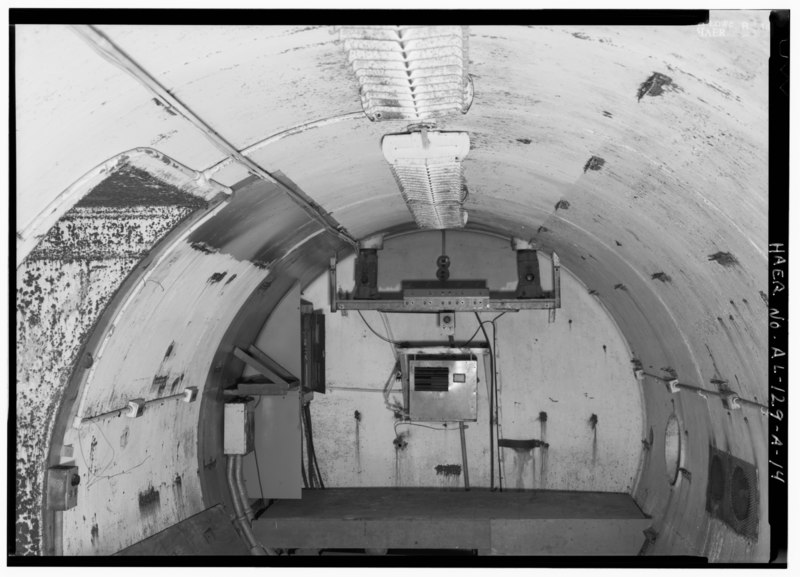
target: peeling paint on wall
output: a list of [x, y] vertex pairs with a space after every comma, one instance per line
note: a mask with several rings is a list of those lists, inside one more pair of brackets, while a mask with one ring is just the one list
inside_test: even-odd
[[[161, 237], [205, 202], [151, 177], [143, 171], [131, 167], [109, 177], [57, 222], [17, 269], [16, 311], [17, 363], [17, 511], [16, 534], [17, 554], [32, 555], [41, 552], [40, 510], [42, 499], [43, 469], [54, 415], [76, 362], [79, 349], [120, 284], [137, 263]], [[153, 202], [159, 206], [142, 206], [143, 202]]]
[[640, 101], [645, 96], [659, 96], [668, 91], [682, 91], [673, 81], [671, 78], [661, 73], [654, 72], [647, 80], [640, 85], [637, 94], [637, 100]]
[[715, 253], [708, 256], [708, 261], [714, 261], [721, 265], [725, 267], [732, 267], [739, 264], [738, 260], [732, 253], [728, 252], [719, 251]]
[[596, 171], [600, 171], [605, 164], [605, 160], [603, 158], [596, 156], [591, 156], [584, 166], [583, 171], [585, 173], [589, 170]]

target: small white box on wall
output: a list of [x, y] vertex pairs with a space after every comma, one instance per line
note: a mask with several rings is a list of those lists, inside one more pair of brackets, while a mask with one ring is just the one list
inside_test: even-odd
[[241, 402], [225, 403], [224, 410], [224, 453], [227, 455], [244, 455], [253, 451], [254, 445], [254, 424], [253, 413], [248, 407], [247, 403]]

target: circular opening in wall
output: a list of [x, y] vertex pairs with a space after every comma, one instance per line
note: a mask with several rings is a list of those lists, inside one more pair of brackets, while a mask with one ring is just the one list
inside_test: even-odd
[[738, 520], [743, 521], [749, 516], [750, 509], [751, 491], [750, 483], [744, 472], [740, 467], [736, 467], [732, 476], [732, 486], [731, 491], [732, 507], [734, 514]]
[[723, 465], [720, 457], [715, 455], [712, 459], [710, 466], [709, 478], [710, 494], [711, 499], [715, 502], [721, 501], [724, 493], [724, 474]]
[[677, 480], [681, 459], [681, 428], [677, 415], [673, 414], [668, 419], [665, 435], [665, 458], [667, 474], [670, 484], [674, 484]]

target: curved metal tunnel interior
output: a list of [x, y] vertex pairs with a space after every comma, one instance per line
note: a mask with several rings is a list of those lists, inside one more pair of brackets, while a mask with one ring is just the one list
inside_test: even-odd
[[[22, 470], [38, 488], [25, 489], [17, 540], [31, 552], [113, 554], [221, 502], [231, 506], [221, 445], [222, 387], [241, 376], [242, 366], [231, 350], [255, 342], [270, 314], [297, 282], [302, 291], [327, 272], [332, 254], [352, 255], [352, 247], [287, 196], [308, 198], [357, 240], [381, 233], [391, 239], [414, 238], [416, 230], [379, 146], [383, 134], [404, 131], [408, 121], [370, 122], [360, 110], [359, 88], [335, 35], [324, 27], [213, 28], [200, 29], [121, 27], [98, 28], [273, 180], [269, 181], [218, 152], [183, 115], [96, 54], [74, 31], [57, 27], [22, 27], [17, 31], [20, 219], [18, 283], [31, 289], [52, 262], [89, 263], [84, 273], [62, 269], [84, 282], [85, 294], [63, 305], [90, 314], [80, 299], [93, 291], [102, 293], [89, 308], [98, 323], [71, 329], [75, 368], [33, 363], [20, 378], [18, 426], [52, 432], [27, 447]], [[767, 13], [712, 13], [713, 20], [748, 22], [752, 36], [712, 44], [692, 27], [470, 27], [469, 70], [474, 82], [474, 103], [466, 114], [437, 120], [438, 128], [470, 133], [470, 152], [463, 162], [469, 220], [465, 230], [488, 238], [529, 238], [544, 255], [555, 252], [597, 309], [605, 311], [632, 355], [628, 368], [640, 389], [645, 430], [632, 497], [652, 522], [647, 554], [700, 555], [715, 561], [764, 561], [769, 551], [766, 468], [766, 210], [766, 103]], [[204, 199], [202, 206], [185, 199], [150, 208], [147, 217], [99, 202], [104, 224], [73, 247], [51, 241], [54, 229], [69, 241], [77, 223], [104, 181], [125, 173], [153, 177], [171, 194]], [[752, 525], [744, 533], [707, 510], [710, 462], [717, 453], [758, 470]], [[82, 461], [77, 508], [54, 515], [39, 512], [44, 467]], [[30, 322], [36, 303], [18, 308], [18, 357], [48, 359], [59, 344], [35, 345], [47, 323]], [[67, 123], [38, 156], [62, 161], [42, 176], [30, 160], [47, 124], [57, 117]], [[114, 234], [125, 255], [98, 272], [98, 243]], [[50, 87], [63, 75], [73, 75], [66, 96], [46, 87], [31, 73], [33, 64], [45, 66]], [[118, 419], [131, 399], [153, 399], [140, 419]], [[51, 393], [36, 391], [26, 383], [49, 370]], [[671, 481], [664, 455], [675, 451], [680, 445], [679, 468]], [[194, 386], [199, 402], [183, 403], [166, 398]], [[58, 45], [69, 46], [72, 63], [60, 61]], [[128, 226], [148, 234], [123, 238]], [[82, 146], [64, 147], [67, 132]], [[47, 415], [30, 408], [43, 400]]]

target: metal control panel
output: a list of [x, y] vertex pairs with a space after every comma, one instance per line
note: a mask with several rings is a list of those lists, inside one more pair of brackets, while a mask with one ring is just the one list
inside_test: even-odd
[[408, 355], [401, 364], [403, 368], [407, 417], [413, 421], [434, 421], [438, 422], [457, 421], [477, 421], [477, 358], [472, 355], [424, 355]]

